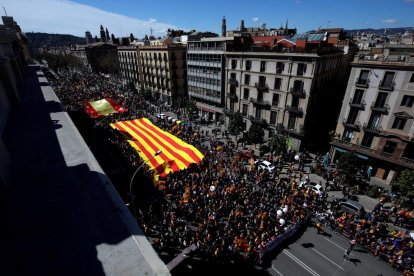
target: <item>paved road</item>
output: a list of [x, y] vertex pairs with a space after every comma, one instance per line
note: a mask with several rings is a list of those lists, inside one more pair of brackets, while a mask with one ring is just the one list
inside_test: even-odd
[[272, 262], [268, 270], [270, 275], [284, 276], [285, 275], [311, 275], [315, 276], [322, 275], [370, 275], [402, 275], [394, 270], [387, 264], [378, 260], [370, 253], [361, 248], [357, 247], [352, 251], [350, 261], [345, 261], [343, 257], [345, 249], [349, 246], [349, 242], [344, 238], [338, 235], [326, 235], [316, 234], [316, 230], [312, 227], [308, 227], [300, 238], [296, 242], [289, 244], [282, 250], [278, 254]]

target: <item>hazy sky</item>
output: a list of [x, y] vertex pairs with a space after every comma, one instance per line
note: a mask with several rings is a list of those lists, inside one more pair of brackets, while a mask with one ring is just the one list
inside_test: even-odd
[[160, 0], [154, 1], [130, 0], [0, 0], [0, 5], [6, 9], [8, 15], [13, 16], [25, 32], [41, 32], [70, 34], [84, 37], [85, 31], [90, 31], [93, 36], [99, 35], [99, 28], [101, 24], [116, 36], [125, 36], [132, 33], [137, 37], [142, 37], [146, 34], [150, 34], [150, 28], [155, 36], [164, 35], [167, 28], [195, 29], [201, 31], [212, 31], [220, 34], [222, 16], [226, 16], [228, 30], [235, 29], [239, 26], [241, 18], [245, 20], [245, 26], [257, 27], [264, 23], [269, 27], [279, 27], [289, 19], [289, 27], [298, 29], [298, 33], [321, 27], [341, 27], [346, 29], [363, 28], [377, 28], [410, 27], [414, 26], [414, 0], [262, 0], [258, 1], [250, 0], [210, 0], [206, 1], [188, 0]]

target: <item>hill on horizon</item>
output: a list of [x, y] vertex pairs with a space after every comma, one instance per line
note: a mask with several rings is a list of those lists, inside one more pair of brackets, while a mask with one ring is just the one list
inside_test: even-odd
[[347, 30], [343, 30], [349, 35], [355, 35], [358, 33], [356, 32], [362, 33], [362, 32], [366, 33], [375, 34], [384, 34], [384, 31], [387, 30], [388, 34], [398, 34], [398, 33], [402, 34], [406, 31], [414, 31], [414, 27], [397, 27], [395, 28], [382, 28], [378, 29], [368, 28], [355, 29]]
[[68, 46], [78, 44], [82, 45], [86, 44], [85, 38], [64, 34], [58, 34], [40, 33], [28, 32], [30, 33], [25, 33], [27, 37], [28, 41], [29, 47], [33, 53], [38, 52], [38, 49], [42, 47], [55, 47]]

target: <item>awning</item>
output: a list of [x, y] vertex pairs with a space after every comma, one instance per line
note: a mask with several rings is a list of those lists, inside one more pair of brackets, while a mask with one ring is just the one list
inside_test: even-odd
[[[357, 157], [362, 159], [367, 160], [370, 158], [367, 156], [356, 153], [354, 153]], [[341, 148], [335, 147], [334, 147], [336, 151], [338, 151], [344, 153], [349, 152], [346, 150]]]
[[[144, 161], [148, 163], [150, 170], [154, 170], [155, 177], [161, 176], [165, 176], [170, 173], [179, 171], [188, 168], [191, 164], [200, 162], [204, 157], [198, 149], [191, 145], [183, 141], [170, 133], [164, 131], [151, 123], [149, 119], [144, 118], [128, 121], [122, 121], [111, 124], [113, 128], [129, 134], [132, 138], [128, 141], [137, 151], [139, 155]], [[155, 157], [154, 154], [161, 149], [161, 154]]]

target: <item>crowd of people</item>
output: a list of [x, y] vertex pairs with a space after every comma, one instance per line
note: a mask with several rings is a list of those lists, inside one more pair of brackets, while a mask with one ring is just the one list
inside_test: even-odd
[[[148, 236], [153, 237], [154, 247], [161, 251], [170, 248], [182, 249], [192, 244], [196, 245], [198, 254], [205, 258], [220, 260], [234, 260], [257, 261], [272, 242], [296, 225], [303, 225], [310, 213], [325, 212], [327, 208], [326, 198], [299, 183], [305, 176], [303, 169], [288, 155], [269, 155], [268, 160], [281, 165], [275, 174], [254, 164], [254, 155], [247, 158], [239, 152], [237, 145], [230, 140], [224, 142], [212, 134], [200, 130], [198, 126], [189, 122], [180, 125], [165, 118], [157, 121], [157, 125], [198, 148], [204, 154], [204, 158], [199, 164], [194, 164], [187, 169], [171, 175], [154, 183], [158, 188], [146, 205], [140, 207], [138, 219]], [[59, 78], [54, 81], [55, 90], [61, 101], [69, 112], [83, 111], [86, 102], [109, 97], [128, 110], [121, 120], [152, 116], [159, 110], [122, 82], [121, 78], [89, 73], [77, 70], [63, 70], [58, 73]], [[336, 205], [332, 203], [330, 219], [336, 230], [352, 239], [356, 238], [359, 245], [365, 246], [380, 258], [385, 259], [398, 270], [412, 270], [411, 250], [413, 242], [407, 233], [389, 232], [378, 218], [383, 215], [382, 210], [376, 210], [363, 219], [345, 213]], [[107, 132], [107, 139], [113, 144], [115, 149], [129, 161], [129, 172], [141, 165], [139, 157], [135, 151], [118, 132], [109, 128], [106, 123], [103, 127]]]

